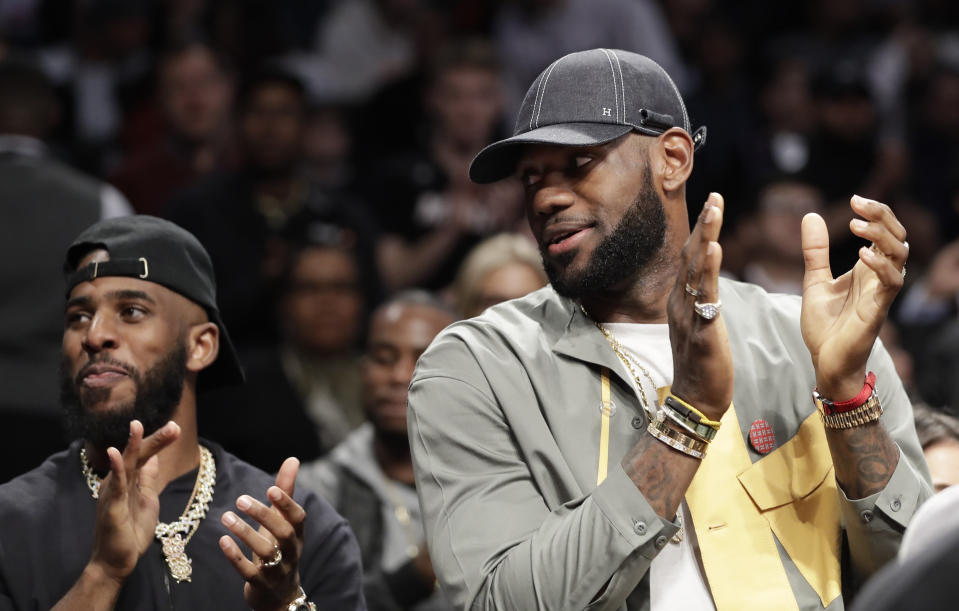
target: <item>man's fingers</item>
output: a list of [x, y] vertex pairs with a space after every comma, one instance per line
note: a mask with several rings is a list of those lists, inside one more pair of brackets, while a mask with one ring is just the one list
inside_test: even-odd
[[801, 226], [802, 249], [805, 266], [805, 272], [803, 282], [803, 289], [818, 283], [831, 281], [833, 279], [829, 262], [829, 244], [828, 231], [825, 222], [821, 216], [815, 213], [809, 213], [804, 216]]
[[138, 460], [139, 453], [144, 431], [142, 423], [138, 420], [131, 420], [129, 427], [129, 436], [127, 444], [122, 454], [127, 481], [134, 481], [135, 472], [139, 465]]
[[868, 220], [879, 223], [886, 227], [896, 240], [901, 242], [905, 240], [907, 232], [903, 225], [899, 221], [888, 205], [856, 195], [850, 199], [850, 204], [854, 212]]
[[279, 511], [292, 527], [297, 536], [301, 535], [306, 515], [306, 511], [279, 487], [274, 486], [267, 490], [268, 497], [271, 501], [274, 508]]
[[242, 551], [233, 539], [227, 535], [223, 535], [219, 540], [219, 545], [223, 553], [234, 568], [245, 581], [250, 581], [257, 577], [258, 573], [257, 567], [244, 555]]
[[[904, 278], [901, 270], [893, 260], [878, 252], [868, 247], [863, 246], [860, 250], [859, 255], [864, 264], [874, 271], [878, 277], [880, 282], [887, 291], [891, 291], [893, 297], [897, 294], [904, 282]], [[889, 300], [891, 303], [891, 296]]]
[[138, 466], [142, 466], [153, 456], [176, 441], [180, 434], [180, 427], [174, 421], [169, 421], [162, 427], [141, 441], [138, 456]]
[[269, 507], [247, 495], [242, 495], [237, 500], [237, 507], [264, 527], [284, 549], [288, 548], [291, 541], [295, 539], [297, 533], [293, 525], [278, 509]]
[[282, 464], [277, 474], [275, 482], [276, 486], [282, 489], [288, 496], [292, 497], [294, 493], [296, 476], [300, 465], [299, 460], [294, 457], [289, 457]]
[[684, 247], [682, 257], [682, 261], [685, 267], [685, 274], [680, 274], [677, 278], [677, 290], [684, 290], [686, 294], [699, 298], [688, 291], [686, 285], [697, 291], [703, 290], [704, 280], [703, 272], [708, 244], [717, 240], [722, 223], [723, 199], [719, 194], [711, 192]]
[[141, 491], [153, 495], [159, 496], [160, 491], [158, 485], [159, 463], [157, 456], [152, 456], [141, 466], [138, 479], [138, 486]]
[[243, 543], [249, 547], [255, 554], [265, 561], [269, 561], [274, 555], [275, 550], [273, 542], [257, 531], [231, 511], [226, 511], [221, 518], [222, 523]]
[[[107, 450], [107, 456], [110, 468], [110, 473], [107, 478], [101, 484], [101, 492], [110, 491], [115, 497], [124, 494], [126, 490], [128, 481], [127, 474], [122, 453], [116, 447], [109, 447]], [[108, 484], [107, 479], [113, 479]]]
[[879, 252], [892, 260], [896, 265], [898, 270], [902, 268], [908, 256], [908, 245], [899, 239], [881, 223], [865, 221], [860, 219], [852, 219], [850, 223], [850, 229], [856, 235], [874, 243]]

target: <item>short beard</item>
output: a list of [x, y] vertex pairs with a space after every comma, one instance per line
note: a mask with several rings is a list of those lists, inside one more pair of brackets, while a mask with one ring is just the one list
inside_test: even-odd
[[554, 289], [558, 294], [574, 299], [579, 299], [585, 296], [610, 291], [628, 279], [637, 276], [640, 270], [651, 262], [661, 250], [665, 242], [666, 226], [665, 210], [662, 201], [654, 187], [650, 165], [647, 159], [644, 170], [643, 185], [636, 199], [611, 232], [597, 246], [582, 272], [576, 273], [567, 270], [575, 254], [571, 251], [558, 257], [559, 265], [550, 261], [543, 246], [541, 252], [545, 270]]
[[[79, 381], [72, 378], [65, 358], [61, 362], [61, 403], [65, 421], [65, 427], [71, 439], [83, 438], [101, 451], [113, 446], [123, 451], [128, 439], [131, 420], [138, 419], [144, 426], [144, 436], [153, 433], [171, 419], [182, 396], [186, 373], [187, 350], [185, 341], [181, 338], [170, 352], [144, 375], [135, 369], [128, 372], [136, 387], [136, 397], [132, 402], [99, 414], [88, 406], [108, 399], [111, 389], [82, 389], [78, 391]], [[104, 363], [111, 363], [110, 359], [95, 359]]]

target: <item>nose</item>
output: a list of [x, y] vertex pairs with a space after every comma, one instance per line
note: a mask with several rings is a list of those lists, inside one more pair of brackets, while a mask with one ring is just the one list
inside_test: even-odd
[[101, 315], [97, 314], [92, 319], [86, 328], [82, 340], [83, 349], [90, 354], [94, 354], [103, 350], [116, 348], [117, 344], [117, 339], [114, 327], [107, 318]]
[[395, 384], [408, 387], [412, 380], [416, 362], [416, 358], [410, 357], [399, 359], [391, 370], [391, 381]]
[[532, 195], [531, 212], [537, 216], [547, 217], [572, 205], [576, 199], [564, 172], [558, 170], [549, 172], [542, 177], [541, 184]]

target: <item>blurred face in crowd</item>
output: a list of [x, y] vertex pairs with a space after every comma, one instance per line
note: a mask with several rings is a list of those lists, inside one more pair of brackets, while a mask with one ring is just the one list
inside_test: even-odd
[[432, 306], [404, 303], [392, 303], [378, 310], [371, 321], [367, 351], [363, 363], [364, 403], [368, 418], [380, 433], [406, 437], [406, 419], [407, 393], [417, 360], [440, 331], [454, 321], [451, 315]]
[[205, 47], [196, 45], [170, 58], [161, 66], [160, 85], [160, 95], [164, 111], [171, 125], [180, 136], [193, 143], [207, 142], [222, 132], [228, 121], [232, 95], [232, 86], [229, 77], [223, 72], [210, 51]]
[[820, 101], [821, 123], [825, 130], [845, 141], [858, 141], [873, 136], [876, 121], [876, 109], [869, 97], [863, 93], [850, 94]]
[[949, 486], [959, 484], [959, 441], [951, 438], [947, 438], [929, 445], [922, 449], [930, 471], [931, 479], [935, 492], [939, 492]]
[[364, 302], [360, 284], [359, 270], [352, 256], [343, 250], [325, 247], [309, 247], [299, 254], [292, 269], [286, 294], [281, 305], [281, 314], [288, 338], [296, 346], [305, 352], [321, 355], [333, 355], [348, 352], [355, 344], [359, 335], [363, 316]]
[[759, 205], [759, 234], [765, 253], [784, 260], [802, 261], [801, 236], [797, 229], [800, 225], [804, 215], [811, 212], [821, 212], [823, 205], [821, 194], [813, 187], [799, 182], [784, 182], [770, 185], [761, 193]]
[[240, 127], [241, 135], [247, 157], [255, 168], [268, 172], [280, 172], [290, 170], [299, 159], [302, 151], [302, 136], [305, 125], [305, 114], [304, 101], [300, 93], [290, 85], [279, 82], [273, 83], [268, 82], [260, 85], [250, 92], [242, 112]]
[[466, 317], [477, 316], [487, 308], [498, 303], [521, 297], [544, 286], [541, 273], [522, 262], [510, 262], [493, 270], [484, 277], [480, 286], [475, 307], [469, 312], [464, 313]]
[[[130, 419], [137, 418], [142, 421], [146, 434], [150, 434], [171, 419], [181, 398], [187, 374], [203, 369], [194, 343], [199, 334], [217, 329], [201, 308], [184, 297], [155, 283], [124, 277], [103, 277], [78, 284], [70, 293], [65, 310], [65, 327], [62, 341], [61, 396], [69, 431], [76, 437], [83, 437], [99, 448], [124, 447], [128, 436]], [[99, 250], [81, 260], [80, 267], [94, 260], [103, 261], [108, 259], [105, 251]]]
[[462, 146], [470, 146], [479, 149], [489, 138], [502, 112], [503, 102], [502, 88], [499, 75], [493, 71], [474, 67], [460, 67], [447, 70], [438, 77], [429, 97], [430, 107], [439, 131], [447, 137]]

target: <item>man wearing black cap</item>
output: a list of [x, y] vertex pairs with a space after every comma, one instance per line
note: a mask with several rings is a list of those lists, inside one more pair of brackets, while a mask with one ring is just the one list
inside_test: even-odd
[[[293, 494], [298, 460], [287, 459], [275, 479], [233, 457], [214, 444], [198, 440], [196, 428], [197, 390], [243, 382], [242, 370], [218, 312], [212, 268], [207, 253], [192, 235], [168, 221], [142, 216], [102, 221], [85, 230], [73, 243], [66, 257], [67, 291], [60, 389], [68, 425], [77, 438], [67, 451], [52, 456], [38, 468], [0, 487], [0, 609], [224, 609], [289, 610], [314, 608], [365, 609], [360, 589], [362, 576], [356, 543], [344, 520], [313, 494]], [[230, 534], [253, 551], [249, 559]]]
[[692, 130], [683, 101], [669, 76], [649, 58], [617, 50], [595, 49], [561, 57], [544, 70], [527, 92], [512, 137], [486, 147], [472, 162], [471, 177], [480, 183], [516, 176], [525, 186], [527, 215], [552, 285], [446, 329], [421, 358], [409, 392], [408, 425], [419, 493], [436, 574], [448, 597], [464, 609], [843, 609], [845, 595], [896, 553], [904, 526], [931, 491], [904, 390], [876, 335], [901, 284], [908, 249], [904, 229], [887, 206], [853, 195], [851, 232], [875, 244], [861, 250], [855, 268], [834, 279], [829, 268], [826, 226], [817, 214], [806, 215], [801, 230], [806, 266], [802, 299], [766, 293], [758, 287], [719, 279], [723, 197], [711, 194], [690, 231], [684, 192], [696, 149], [705, 142], [705, 129]]

